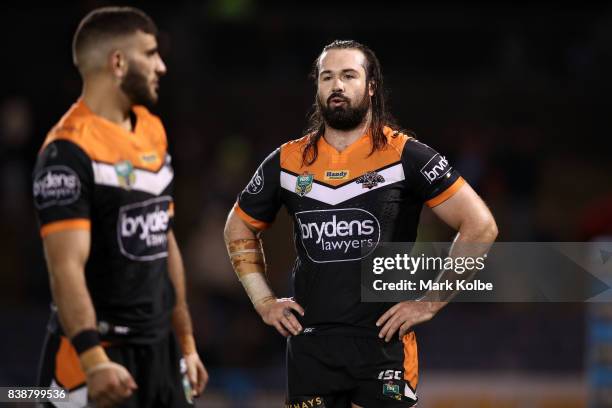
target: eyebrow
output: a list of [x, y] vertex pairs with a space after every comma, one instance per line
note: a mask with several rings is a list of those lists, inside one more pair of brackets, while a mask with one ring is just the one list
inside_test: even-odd
[[[344, 69], [339, 72], [344, 73], [350, 72], [359, 73], [357, 70], [351, 68], [347, 69]], [[324, 70], [319, 73], [319, 75], [329, 74], [333, 72], [332, 70]]]
[[159, 52], [159, 47], [157, 46], [151, 48], [146, 50], [145, 53], [149, 55], [151, 55]]

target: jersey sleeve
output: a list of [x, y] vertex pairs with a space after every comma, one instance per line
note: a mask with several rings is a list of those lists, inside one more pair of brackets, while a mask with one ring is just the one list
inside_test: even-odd
[[402, 160], [407, 186], [410, 189], [429, 207], [434, 207], [442, 203], [454, 195], [466, 182], [452, 166], [446, 157], [436, 151], [427, 145], [413, 139], [406, 142], [402, 155]]
[[33, 173], [33, 197], [40, 227], [40, 231], [42, 238], [53, 232], [70, 229], [90, 229], [90, 211], [91, 201], [90, 197], [93, 186], [93, 171], [90, 158], [77, 145], [69, 141], [57, 140], [47, 145], [39, 154]]
[[277, 149], [268, 156], [258, 168], [248, 184], [239, 195], [234, 210], [241, 219], [253, 227], [260, 230], [268, 228], [275, 218], [281, 205], [280, 192], [280, 149]]

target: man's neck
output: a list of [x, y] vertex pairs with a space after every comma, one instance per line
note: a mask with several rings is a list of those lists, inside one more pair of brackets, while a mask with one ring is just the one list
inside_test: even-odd
[[367, 131], [370, 125], [370, 120], [368, 118], [355, 128], [347, 131], [334, 129], [326, 125], [325, 131], [323, 136], [328, 144], [335, 148], [339, 152], [341, 152], [362, 137]]
[[132, 124], [130, 116], [131, 108], [131, 104], [125, 95], [112, 84], [103, 79], [97, 79], [84, 82], [82, 94], [82, 98], [87, 107], [95, 114], [108, 120], [114, 123], [128, 131], [132, 131]]

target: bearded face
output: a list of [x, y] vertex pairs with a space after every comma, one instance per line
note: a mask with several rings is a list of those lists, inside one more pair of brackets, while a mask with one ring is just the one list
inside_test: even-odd
[[120, 85], [122, 90], [134, 105], [143, 105], [149, 108], [156, 104], [158, 97], [156, 89], [153, 89], [146, 75], [133, 64], [130, 65]]
[[334, 129], [343, 130], [352, 130], [362, 124], [370, 108], [371, 102], [369, 95], [364, 90], [361, 97], [356, 103], [341, 93], [339, 92], [333, 92], [327, 99], [325, 103], [318, 97], [318, 105], [326, 125]]
[[370, 109], [373, 90], [368, 81], [366, 70], [367, 62], [362, 51], [355, 49], [332, 49], [321, 53], [318, 64], [317, 95], [317, 104], [326, 125], [332, 128], [344, 131], [354, 129], [363, 123]]
[[156, 37], [152, 35], [139, 31], [130, 37], [130, 41], [124, 50], [127, 62], [127, 69], [121, 81], [120, 85], [121, 89], [133, 105], [143, 105], [149, 107], [153, 106], [158, 100], [158, 94], [159, 80], [166, 72], [166, 67], [159, 53]]

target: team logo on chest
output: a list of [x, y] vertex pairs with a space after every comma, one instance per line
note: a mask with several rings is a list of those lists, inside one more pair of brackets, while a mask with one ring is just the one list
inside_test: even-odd
[[371, 189], [375, 187], [380, 183], [384, 183], [385, 181], [384, 177], [375, 171], [370, 171], [359, 177], [356, 181], [356, 183], [361, 184], [363, 188]]
[[116, 172], [119, 184], [123, 188], [129, 190], [134, 185], [136, 176], [134, 170], [132, 163], [128, 160], [126, 160], [116, 163], [114, 167]]
[[302, 197], [307, 194], [312, 190], [312, 186], [315, 175], [305, 172], [296, 178], [296, 184], [295, 193]]

